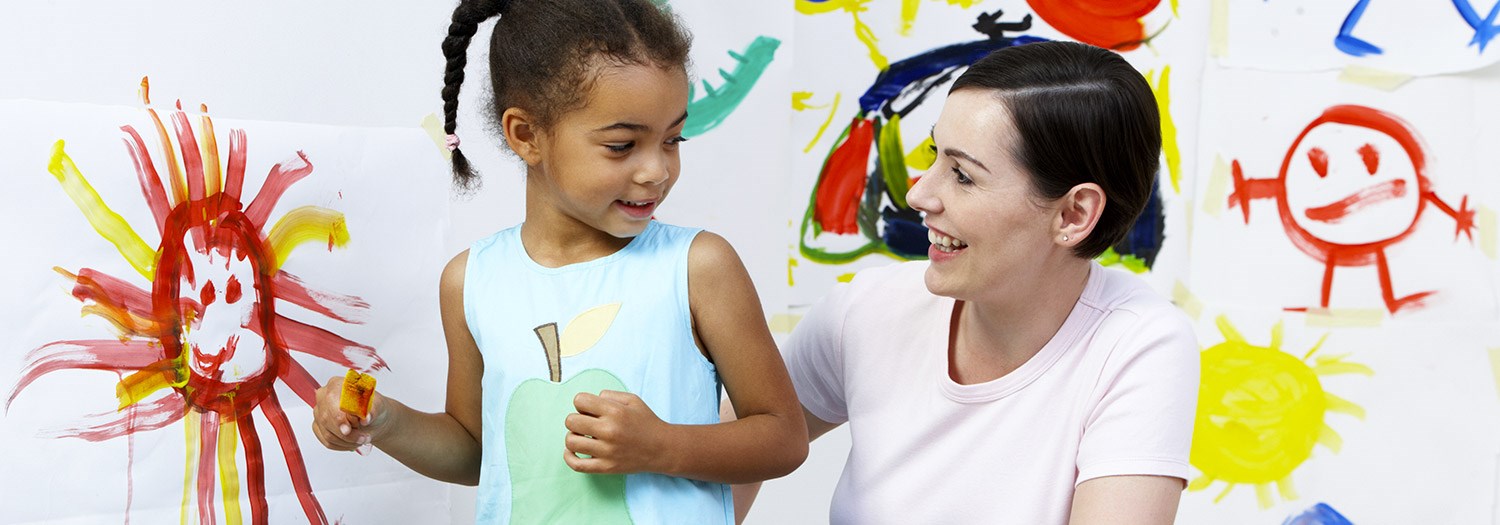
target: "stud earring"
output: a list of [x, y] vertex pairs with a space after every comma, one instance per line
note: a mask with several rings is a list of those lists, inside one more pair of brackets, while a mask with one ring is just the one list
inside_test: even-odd
[[1069, 236], [1065, 235], [1062, 236], [1062, 241], [1066, 242], [1069, 241]]

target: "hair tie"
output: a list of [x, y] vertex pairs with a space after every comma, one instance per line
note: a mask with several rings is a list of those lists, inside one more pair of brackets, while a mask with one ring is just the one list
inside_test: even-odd
[[457, 150], [460, 144], [460, 140], [456, 134], [448, 134], [445, 139], [445, 143], [447, 148], [450, 152]]

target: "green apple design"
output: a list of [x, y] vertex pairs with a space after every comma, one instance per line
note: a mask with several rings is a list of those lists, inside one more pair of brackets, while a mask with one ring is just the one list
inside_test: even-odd
[[620, 307], [620, 303], [613, 303], [588, 310], [574, 318], [559, 337], [557, 323], [544, 324], [534, 329], [544, 348], [551, 380], [529, 379], [520, 384], [512, 395], [507, 410], [505, 436], [512, 491], [511, 524], [567, 523], [594, 524], [633, 524], [625, 499], [625, 475], [580, 474], [568, 467], [562, 457], [564, 439], [569, 431], [562, 424], [567, 415], [574, 412], [573, 400], [578, 392], [598, 393], [603, 390], [627, 391], [616, 375], [601, 369], [585, 369], [566, 381], [562, 381], [561, 358], [579, 354], [593, 347], [610, 327]]

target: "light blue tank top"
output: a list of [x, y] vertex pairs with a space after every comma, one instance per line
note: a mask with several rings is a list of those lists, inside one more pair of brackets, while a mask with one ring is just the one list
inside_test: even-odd
[[689, 247], [699, 230], [652, 222], [623, 249], [599, 259], [550, 269], [535, 263], [522, 247], [519, 225], [472, 244], [468, 257], [464, 289], [465, 318], [483, 357], [482, 462], [477, 504], [477, 523], [546, 524], [676, 523], [733, 524], [732, 500], [729, 486], [655, 474], [597, 475], [575, 473], [564, 463], [565, 416], [575, 411], [571, 401], [578, 391], [623, 390], [637, 395], [664, 421], [674, 424], [717, 424], [721, 384], [715, 369], [694, 343], [689, 305], [687, 266]]

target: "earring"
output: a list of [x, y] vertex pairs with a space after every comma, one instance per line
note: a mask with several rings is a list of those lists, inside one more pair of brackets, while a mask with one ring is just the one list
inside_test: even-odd
[[1062, 236], [1062, 241], [1066, 242], [1069, 240], [1069, 236], [1065, 235]]

